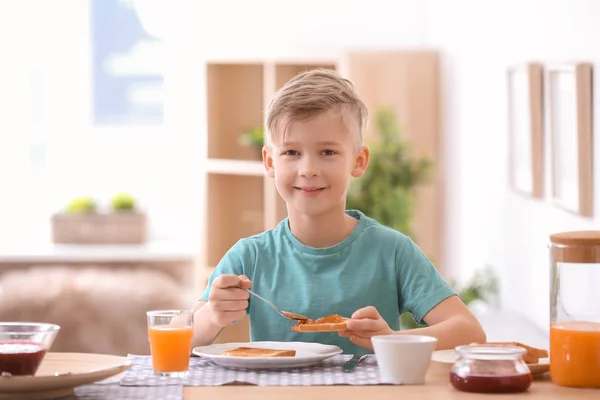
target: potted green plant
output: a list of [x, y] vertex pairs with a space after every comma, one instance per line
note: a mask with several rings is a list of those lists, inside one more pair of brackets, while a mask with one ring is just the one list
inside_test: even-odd
[[495, 270], [491, 265], [485, 265], [484, 267], [477, 269], [466, 284], [462, 287], [454, 280], [449, 281], [450, 285], [456, 289], [460, 298], [465, 304], [469, 305], [477, 301], [481, 301], [489, 304], [493, 304], [497, 301], [497, 297], [499, 288], [499, 280]]
[[381, 108], [375, 115], [375, 125], [376, 141], [370, 148], [371, 153], [369, 166], [363, 176], [353, 181], [349, 189], [347, 200], [347, 208], [360, 210], [383, 224], [411, 236], [411, 225], [416, 199], [415, 189], [419, 185], [427, 183], [433, 166], [432, 161], [425, 157], [414, 157], [411, 153], [410, 145], [403, 137], [394, 112], [387, 108]]
[[262, 160], [262, 149], [264, 145], [264, 127], [261, 125], [255, 126], [242, 133], [239, 137], [239, 144], [243, 146], [251, 147], [255, 151], [258, 156], [258, 158]]

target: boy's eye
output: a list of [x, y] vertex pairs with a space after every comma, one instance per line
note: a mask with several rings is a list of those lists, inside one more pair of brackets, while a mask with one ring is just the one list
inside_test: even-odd
[[284, 155], [294, 156], [300, 154], [297, 151], [293, 150], [288, 150], [282, 153]]
[[333, 150], [324, 150], [323, 149], [322, 154], [327, 155], [333, 155], [338, 154]]

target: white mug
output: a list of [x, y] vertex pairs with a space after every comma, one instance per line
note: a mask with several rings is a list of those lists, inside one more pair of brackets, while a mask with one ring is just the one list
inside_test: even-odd
[[379, 367], [381, 382], [383, 383], [399, 385], [409, 385], [424, 384], [427, 371], [430, 364], [432, 355], [437, 343], [437, 338], [429, 336], [418, 335], [392, 334], [372, 337], [372, 342]]

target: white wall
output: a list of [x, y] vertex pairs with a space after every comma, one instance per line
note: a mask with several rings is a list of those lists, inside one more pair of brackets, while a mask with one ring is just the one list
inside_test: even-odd
[[192, 0], [183, 0], [179, 2], [164, 2], [162, 12], [175, 16], [180, 23], [170, 28], [156, 28], [168, 36], [172, 36], [187, 43], [192, 43], [199, 54], [212, 57], [233, 56], [238, 58], [255, 57], [295, 57], [303, 55], [318, 56], [340, 56], [345, 48], [383, 48], [401, 45], [415, 46], [423, 44], [426, 31], [424, 2], [417, 0], [392, 1], [388, 0], [308, 0], [298, 3], [273, 0], [226, 0], [199, 2]]
[[[452, 268], [464, 278], [485, 263], [492, 263], [502, 274], [502, 303], [505, 308], [526, 314], [542, 327], [547, 329], [549, 306], [549, 269], [546, 245], [550, 233], [566, 230], [598, 228], [600, 217], [592, 219], [579, 218], [553, 207], [550, 198], [550, 158], [546, 156], [545, 200], [537, 201], [514, 194], [507, 187], [507, 143], [505, 71], [510, 64], [528, 61], [555, 62], [574, 60], [588, 61], [597, 65], [600, 61], [600, 28], [597, 22], [600, 15], [600, 3], [593, 0], [563, 0], [550, 2], [529, 0], [491, 1], [461, 0], [427, 0], [428, 42], [444, 52], [443, 81], [445, 85], [444, 106], [447, 164], [449, 170], [446, 175], [449, 201], [447, 206], [449, 247], [447, 251]], [[600, 207], [600, 163], [595, 164], [595, 202], [596, 216]], [[600, 103], [595, 101], [595, 116], [600, 115]], [[600, 141], [595, 140], [595, 155], [600, 149]], [[596, 94], [600, 84], [597, 79], [593, 88]], [[596, 123], [595, 138], [599, 129]]]

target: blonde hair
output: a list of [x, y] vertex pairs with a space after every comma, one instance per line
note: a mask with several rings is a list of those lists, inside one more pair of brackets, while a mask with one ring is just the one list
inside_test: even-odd
[[[281, 127], [284, 135], [290, 123], [301, 121], [305, 121], [327, 111], [338, 109], [353, 118], [358, 129], [358, 144], [362, 144], [363, 132], [366, 126], [368, 115], [367, 108], [356, 92], [353, 83], [349, 80], [340, 76], [336, 71], [327, 69], [314, 69], [300, 73], [287, 82], [283, 87], [276, 92], [268, 106], [265, 125], [265, 131], [270, 143], [273, 137], [273, 133]], [[347, 126], [351, 130], [355, 130]]]

